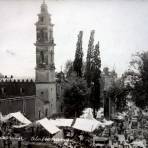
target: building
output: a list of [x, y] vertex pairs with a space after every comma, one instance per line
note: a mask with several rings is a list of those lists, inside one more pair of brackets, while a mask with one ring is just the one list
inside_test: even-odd
[[[24, 114], [31, 120], [39, 119], [45, 117], [50, 117], [56, 114], [62, 114], [64, 106], [63, 105], [63, 99], [64, 89], [67, 82], [66, 82], [63, 71], [57, 74], [55, 73], [54, 52], [55, 42], [54, 44], [53, 29], [54, 26], [51, 21], [51, 16], [48, 12], [47, 5], [43, 1], [40, 12], [38, 15], [38, 19], [35, 24], [36, 28], [36, 40], [35, 44], [36, 50], [36, 58], [35, 77], [35, 81], [31, 80], [16, 80], [12, 78], [4, 78], [0, 73], [0, 112], [5, 115], [11, 112], [21, 111]], [[104, 90], [108, 90], [112, 83], [116, 77], [116, 74], [112, 71], [111, 73], [108, 69], [104, 69], [101, 81], [100, 79], [101, 87], [101, 98], [103, 98], [103, 94]]]
[[6, 78], [4, 78], [0, 80], [0, 112], [4, 115], [5, 115], [11, 112], [21, 111], [25, 116], [32, 120], [34, 120], [35, 112], [35, 82], [34, 84], [33, 80], [18, 80]]
[[108, 91], [108, 90], [113, 84], [113, 82], [114, 84], [117, 79], [117, 72], [116, 74], [115, 70], [109, 71], [109, 69], [110, 68], [106, 67], [103, 69], [102, 76], [104, 86], [103, 87], [104, 91]]
[[104, 95], [103, 99], [104, 97], [103, 101], [104, 111], [104, 115], [106, 119], [111, 119], [112, 115], [113, 117], [115, 113], [115, 104], [112, 100], [108, 95], [108, 92], [109, 90], [112, 86], [117, 80], [117, 72], [116, 74], [115, 70], [109, 71], [109, 68], [107, 67], [106, 66], [103, 70], [102, 75], [103, 85], [102, 83], [103, 87], [103, 91]]
[[36, 39], [37, 39], [35, 44], [36, 48], [36, 76], [35, 80], [36, 90], [36, 118], [42, 116], [49, 116], [56, 113], [56, 87], [55, 71], [54, 56], [54, 47], [55, 45], [53, 35], [53, 26], [54, 26], [51, 22], [51, 18], [49, 13], [48, 12], [47, 6], [43, 1], [43, 3], [41, 6], [41, 11], [39, 15], [38, 13], [38, 20], [36, 24]]
[[[55, 46], [53, 34], [53, 26], [54, 26], [51, 22], [51, 17], [48, 11], [47, 5], [43, 2], [40, 13], [38, 15], [38, 20], [35, 25], [36, 25], [36, 41], [35, 45], [36, 49], [36, 60], [35, 77], [35, 81], [31, 80], [16, 80], [12, 78], [0, 78], [0, 112], [5, 115], [11, 112], [21, 111], [24, 114], [31, 120], [38, 119], [45, 117], [49, 117], [62, 111], [62, 104], [61, 97], [63, 93], [61, 93], [62, 91], [62, 85], [63, 85], [62, 81], [61, 81], [63, 77], [58, 77], [56, 78], [55, 70], [54, 55], [54, 46]], [[60, 76], [62, 76], [62, 73], [60, 73]]]

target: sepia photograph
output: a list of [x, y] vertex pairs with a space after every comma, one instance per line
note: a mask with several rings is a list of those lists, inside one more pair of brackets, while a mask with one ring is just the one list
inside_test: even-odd
[[148, 148], [148, 0], [0, 0], [0, 102], [0, 148]]

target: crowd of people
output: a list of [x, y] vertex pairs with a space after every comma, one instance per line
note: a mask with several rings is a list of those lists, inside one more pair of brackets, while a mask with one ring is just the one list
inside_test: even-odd
[[[31, 137], [48, 137], [52, 139], [53, 135], [49, 134], [46, 130], [41, 127], [36, 126], [34, 127], [25, 128], [20, 130], [22, 132], [16, 132], [13, 126], [18, 124], [16, 120], [12, 118], [9, 122], [1, 122], [0, 125], [0, 148], [32, 148], [32, 145], [39, 144], [44, 144], [48, 145], [50, 144], [56, 147], [63, 148], [91, 148], [95, 147], [94, 137], [104, 137], [108, 138], [107, 142], [103, 143], [105, 148], [125, 148], [126, 146], [130, 147], [134, 141], [143, 141], [145, 148], [146, 146], [146, 139], [148, 138], [148, 134], [146, 131], [144, 126], [143, 126], [145, 122], [144, 117], [142, 121], [140, 120], [141, 116], [138, 116], [134, 117], [134, 122], [133, 120], [133, 116], [132, 114], [128, 114], [122, 119], [113, 119], [113, 124], [108, 125], [103, 127], [99, 126], [95, 131], [91, 132], [92, 133], [78, 130], [71, 127], [62, 127], [63, 135], [63, 141], [58, 142], [53, 140], [47, 141], [37, 140], [39, 141], [31, 141]], [[102, 122], [102, 119], [99, 120]]]

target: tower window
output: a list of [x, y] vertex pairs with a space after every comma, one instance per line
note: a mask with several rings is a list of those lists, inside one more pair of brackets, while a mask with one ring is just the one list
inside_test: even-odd
[[40, 21], [43, 22], [44, 18], [42, 17], [40, 17]]
[[43, 95], [44, 93], [42, 90], [41, 94]]
[[43, 64], [44, 62], [44, 54], [42, 50], [40, 53], [40, 63]]

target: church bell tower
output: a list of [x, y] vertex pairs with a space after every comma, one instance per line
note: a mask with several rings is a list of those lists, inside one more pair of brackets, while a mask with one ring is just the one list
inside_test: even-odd
[[38, 20], [36, 24], [36, 44], [35, 42], [36, 49], [36, 69], [35, 67], [36, 73], [36, 98], [42, 103], [36, 103], [36, 117], [41, 118], [41, 116], [46, 117], [44, 116], [49, 116], [55, 113], [56, 113], [56, 86], [55, 73], [54, 54], [54, 47], [55, 45], [53, 35], [53, 26], [54, 26], [51, 22], [51, 17], [48, 11], [47, 5], [46, 5], [44, 1], [43, 4], [41, 6], [41, 11], [38, 15]]

